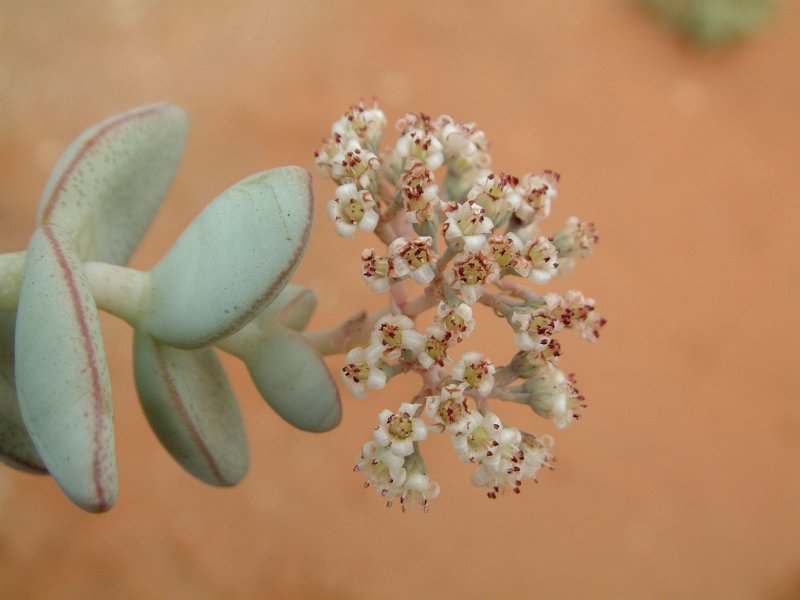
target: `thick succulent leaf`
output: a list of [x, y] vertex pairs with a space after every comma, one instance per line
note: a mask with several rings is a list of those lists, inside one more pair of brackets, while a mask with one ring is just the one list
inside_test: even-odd
[[142, 406], [153, 429], [166, 449], [190, 473], [211, 485], [228, 486], [238, 483], [248, 470], [249, 460], [247, 438], [237, 402], [222, 365], [212, 347], [207, 347], [194, 350], [182, 350], [162, 344], [144, 332], [136, 332], [134, 353], [136, 382]]
[[89, 128], [74, 141], [60, 158], [46, 186], [40, 203], [37, 225], [54, 224], [68, 234], [81, 261], [94, 260], [117, 264], [126, 264], [160, 206], [171, 184], [183, 153], [188, 131], [188, 120], [184, 110], [164, 103], [140, 107], [105, 120]]
[[212, 343], [235, 332], [259, 313], [285, 286], [295, 269], [305, 249], [313, 218], [313, 202], [309, 173], [298, 167], [283, 167], [248, 177], [224, 192], [193, 221], [164, 258], [151, 272], [152, 288], [140, 327], [168, 345], [185, 348], [198, 347]]
[[118, 484], [115, 450], [110, 381], [96, 306], [67, 235], [53, 226], [44, 226], [35, 232], [29, 245], [16, 323], [15, 346], [15, 378], [21, 413], [26, 427], [45, 465], [68, 496], [83, 509], [95, 512], [109, 510], [116, 500]]
[[0, 311], [15, 312], [17, 305], [24, 270], [25, 258], [26, 253], [24, 251], [0, 254]]
[[260, 393], [274, 410], [289, 423], [305, 431], [318, 432], [328, 431], [338, 425], [341, 419], [341, 404], [337, 388], [322, 358], [313, 346], [300, 333], [275, 325], [265, 337], [263, 343], [255, 352], [244, 358], [253, 379]]
[[47, 469], [42, 462], [24, 425], [18, 406], [14, 376], [14, 337], [16, 313], [0, 312], [0, 461], [21, 471], [39, 474], [47, 473]]
[[275, 322], [297, 331], [303, 331], [310, 321], [317, 306], [317, 297], [311, 289], [298, 285], [288, 284], [280, 293], [253, 321], [260, 326], [264, 325], [268, 327], [270, 323]]

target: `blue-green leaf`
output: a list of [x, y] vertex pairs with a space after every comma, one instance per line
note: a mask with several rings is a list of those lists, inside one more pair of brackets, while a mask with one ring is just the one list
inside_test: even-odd
[[15, 343], [15, 377], [20, 409], [25, 425], [46, 467], [71, 500], [88, 511], [101, 512], [110, 509], [116, 500], [118, 484], [115, 450], [110, 379], [96, 307], [77, 257], [70, 244], [70, 237], [54, 226], [46, 225], [35, 232], [29, 244], [16, 324]]
[[136, 383], [142, 406], [153, 429], [166, 449], [189, 473], [212, 485], [227, 486], [237, 484], [245, 474], [249, 464], [247, 439], [237, 402], [222, 365], [213, 349], [209, 347], [192, 350], [182, 350], [162, 344], [144, 332], [137, 332], [135, 339], [135, 367]]
[[224, 192], [193, 221], [164, 258], [151, 272], [152, 289], [140, 326], [158, 339], [172, 346], [189, 348], [207, 345], [233, 333], [255, 317], [286, 285], [304, 252], [313, 219], [313, 199], [308, 172], [298, 167], [283, 167], [250, 176]]
[[297, 331], [303, 331], [309, 323], [317, 305], [317, 297], [311, 289], [298, 285], [289, 284], [279, 294], [253, 321], [259, 325], [275, 322]]
[[37, 225], [53, 224], [66, 233], [82, 261], [94, 260], [116, 264], [126, 264], [160, 206], [171, 184], [183, 153], [188, 131], [188, 119], [183, 109], [164, 103], [144, 106], [109, 118], [89, 128], [74, 141], [59, 159], [46, 186], [40, 203]]
[[243, 357], [259, 392], [276, 412], [289, 423], [305, 431], [320, 432], [327, 431], [338, 425], [341, 419], [341, 404], [337, 388], [322, 358], [313, 346], [298, 332], [276, 325], [265, 336], [262, 344], [250, 355]]

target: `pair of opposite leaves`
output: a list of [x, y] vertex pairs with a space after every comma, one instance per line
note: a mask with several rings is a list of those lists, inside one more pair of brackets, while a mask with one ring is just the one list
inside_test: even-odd
[[[97, 306], [125, 319], [135, 328], [135, 378], [141, 402], [151, 425], [170, 454], [189, 472], [212, 485], [231, 485], [242, 479], [249, 463], [246, 437], [236, 399], [212, 345], [247, 327], [246, 343], [237, 344], [232, 351], [244, 360], [261, 394], [280, 415], [295, 426], [308, 431], [325, 431], [339, 423], [341, 412], [338, 391], [317, 351], [299, 332], [306, 326], [317, 301], [309, 290], [287, 284], [305, 249], [313, 218], [313, 197], [308, 172], [298, 167], [284, 167], [249, 176], [221, 194], [189, 226], [165, 257], [149, 273], [114, 267], [123, 276], [107, 279], [104, 264], [125, 265], [158, 209], [172, 181], [185, 146], [188, 121], [183, 110], [165, 103], [142, 107], [102, 122], [83, 133], [60, 158], [44, 192], [20, 280], [13, 268], [0, 269], [0, 285], [20, 288], [16, 314], [0, 311], [0, 460], [23, 470], [50, 473], [72, 501], [88, 511], [105, 511], [115, 503], [118, 486], [110, 381], [97, 312]], [[132, 294], [121, 312], [104, 299]]]

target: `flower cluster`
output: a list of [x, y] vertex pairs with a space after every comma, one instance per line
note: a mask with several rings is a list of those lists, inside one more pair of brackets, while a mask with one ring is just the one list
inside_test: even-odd
[[[357, 397], [365, 397], [368, 388], [383, 388], [394, 375], [414, 371], [422, 376], [421, 392], [394, 411], [381, 411], [371, 440], [364, 445], [355, 467], [390, 505], [397, 498], [404, 509], [411, 504], [426, 507], [439, 493], [439, 485], [430, 479], [419, 447], [430, 431], [448, 435], [460, 461], [474, 464], [473, 483], [486, 488], [491, 499], [506, 491], [519, 492], [524, 479], [535, 479], [541, 467], [551, 467], [553, 439], [548, 435], [534, 435], [504, 424], [488, 404], [490, 399], [521, 402], [562, 429], [578, 418], [585, 403], [572, 376], [559, 369], [560, 346], [555, 336], [564, 329], [573, 329], [586, 340], [595, 341], [606, 320], [596, 311], [594, 301], [575, 290], [562, 294], [537, 292], [537, 287], [573, 269], [576, 258], [589, 255], [598, 238], [593, 224], [570, 217], [563, 228], [549, 237], [539, 230], [558, 194], [559, 175], [551, 170], [519, 177], [492, 170], [486, 137], [473, 123], [460, 124], [445, 114], [434, 119], [424, 114], [408, 114], [396, 123], [400, 138], [388, 149], [381, 151], [386, 118], [376, 104], [368, 108], [362, 101], [340, 118], [316, 155], [317, 169], [339, 186], [327, 207], [338, 234], [350, 238], [359, 230], [374, 233], [386, 249], [365, 248], [361, 255], [361, 276], [373, 291], [390, 294], [389, 308], [369, 319], [369, 329], [347, 354], [341, 378]], [[469, 351], [456, 358], [455, 349], [469, 337], [475, 326], [474, 306], [483, 303], [508, 323], [519, 350], [507, 364], [498, 367], [480, 352]], [[432, 321], [424, 328], [417, 321], [427, 309], [435, 309]], [[409, 278], [423, 290], [411, 298], [406, 286]]]

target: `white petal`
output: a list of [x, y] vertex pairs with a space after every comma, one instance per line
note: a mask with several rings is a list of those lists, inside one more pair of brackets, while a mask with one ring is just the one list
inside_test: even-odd
[[421, 441], [426, 439], [428, 432], [426, 424], [424, 421], [418, 418], [412, 418], [412, 426], [413, 438], [417, 441]]
[[421, 473], [413, 473], [406, 479], [405, 486], [410, 490], [424, 494], [429, 490], [429, 480], [428, 476]]
[[494, 386], [494, 377], [488, 377], [479, 385], [477, 389], [479, 393], [485, 396], [489, 395], [492, 390]]
[[359, 223], [359, 227], [367, 231], [373, 231], [375, 228], [379, 220], [379, 214], [374, 210], [370, 208], [363, 216]]
[[367, 363], [371, 367], [381, 359], [383, 355], [383, 348], [382, 344], [378, 343], [369, 346], [364, 352], [364, 357]]
[[367, 279], [365, 278], [368, 285], [374, 292], [379, 293], [384, 293], [389, 291], [390, 287], [390, 283], [388, 278], [379, 278]]
[[386, 383], [386, 374], [378, 368], [374, 367], [370, 369], [370, 374], [366, 383], [367, 386], [374, 389], [381, 389], [385, 387]]
[[334, 199], [330, 199], [327, 204], [327, 215], [331, 221], [335, 221], [338, 216], [341, 216], [341, 212], [339, 203]]
[[358, 227], [354, 224], [348, 223], [341, 219], [337, 219], [334, 226], [336, 231], [340, 236], [350, 240], [354, 236], [356, 232]]
[[551, 273], [542, 270], [532, 269], [529, 277], [532, 282], [539, 284], [544, 284], [550, 281], [552, 277]]
[[527, 332], [515, 334], [515, 341], [520, 349], [524, 351], [528, 351], [532, 350], [538, 346]]
[[470, 235], [464, 236], [464, 251], [469, 252], [476, 252], [482, 249], [486, 243], [486, 239], [485, 235], [482, 234], [478, 235]]
[[434, 360], [426, 353], [422, 352], [417, 356], [419, 362], [423, 368], [428, 369], [434, 364]]
[[390, 447], [392, 452], [399, 456], [407, 456], [413, 453], [413, 440], [410, 438], [402, 439], [394, 438]]
[[389, 434], [387, 428], [384, 426], [374, 428], [373, 432], [373, 436], [375, 440], [379, 447], [384, 448], [388, 447], [392, 443], [393, 439]]
[[406, 329], [403, 333], [402, 347], [411, 351], [415, 355], [419, 354], [425, 346], [426, 336], [415, 330], [410, 329]]
[[477, 302], [483, 294], [483, 286], [479, 284], [463, 285], [461, 289], [464, 301], [468, 304], [473, 304]]
[[426, 285], [433, 280], [435, 275], [433, 269], [429, 263], [425, 263], [411, 273], [411, 278], [417, 283], [421, 285]]

